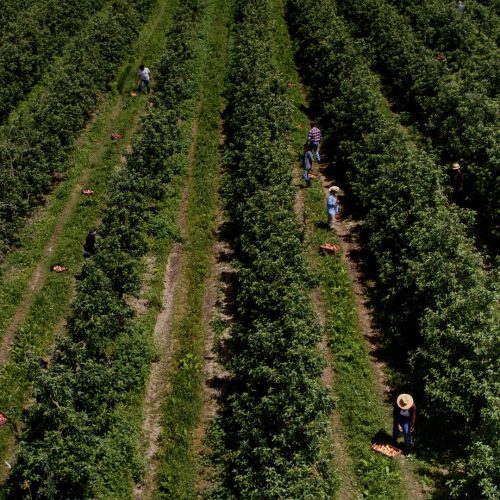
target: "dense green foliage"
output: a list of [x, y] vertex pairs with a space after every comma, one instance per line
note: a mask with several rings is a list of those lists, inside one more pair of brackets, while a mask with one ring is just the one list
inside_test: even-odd
[[129, 2], [114, 0], [92, 19], [67, 48], [64, 56], [54, 63], [42, 86], [25, 104], [0, 131], [0, 256], [14, 240], [21, 221], [51, 187], [53, 172], [64, 171], [64, 162], [75, 137], [90, 116], [96, 104], [98, 93], [108, 88], [111, 77], [139, 31], [140, 25], [149, 11], [153, 0], [136, 0]]
[[212, 433], [215, 443], [215, 459], [219, 473], [219, 483], [212, 495], [216, 498], [331, 498], [334, 485], [326, 457], [321, 454], [331, 402], [319, 382], [323, 363], [315, 349], [320, 337], [320, 330], [314, 320], [308, 292], [310, 278], [306, 267], [300, 230], [294, 210], [294, 190], [291, 184], [290, 159], [286, 139], [290, 104], [284, 95], [284, 83], [277, 73], [277, 65], [271, 60], [273, 32], [269, 5], [263, 1], [239, 2], [236, 14], [235, 39], [229, 76], [228, 106], [225, 118], [227, 137], [225, 148], [228, 169], [224, 192], [226, 207], [234, 226], [238, 274], [235, 323], [231, 332], [229, 369], [232, 383], [222, 402], [222, 408]]
[[[349, 196], [359, 215], [365, 218], [363, 226], [378, 283], [374, 293], [378, 309], [378, 319], [386, 341], [399, 358], [399, 367], [406, 375], [406, 389], [416, 395], [419, 408], [427, 418], [429, 436], [439, 446], [460, 453], [463, 448], [473, 443], [476, 450], [494, 454], [498, 443], [498, 421], [489, 418], [498, 402], [499, 380], [498, 308], [488, 278], [481, 269], [481, 261], [465, 234], [459, 211], [448, 205], [444, 192], [442, 171], [429, 156], [415, 147], [387, 109], [376, 79], [361, 56], [359, 47], [350, 37], [344, 23], [337, 17], [334, 7], [326, 1], [290, 0], [288, 6], [290, 25], [298, 43], [297, 52], [311, 86], [312, 97], [323, 127], [330, 134], [329, 151], [345, 173]], [[322, 14], [314, 17], [304, 15], [315, 7]], [[472, 463], [470, 470], [479, 475], [485, 472]], [[482, 420], [487, 420], [488, 432], [482, 431]], [[309, 61], [322, 61], [312, 66]]]
[[[429, 48], [445, 58], [447, 68], [455, 73], [472, 75], [476, 80], [485, 80], [486, 90], [491, 97], [497, 95], [500, 88], [500, 69], [497, 63], [500, 58], [500, 51], [495, 40], [487, 36], [476, 23], [471, 12], [473, 6], [468, 2], [466, 15], [460, 15], [456, 10], [456, 5], [445, 0], [422, 0], [409, 3], [389, 0], [393, 4], [399, 6], [400, 11], [408, 17], [414, 32], [425, 44]], [[500, 23], [496, 28], [500, 36]]]
[[3, 23], [0, 41], [0, 122], [4, 122], [14, 107], [40, 79], [44, 71], [51, 71], [51, 59], [60, 53], [65, 44], [71, 39], [84, 24], [90, 16], [94, 14], [105, 4], [105, 0], [70, 0], [63, 3], [58, 0], [47, 0], [43, 2], [36, 2], [23, 15], [8, 23]]
[[[500, 135], [498, 126], [499, 106], [498, 97], [490, 97], [495, 91], [496, 85], [476, 71], [468, 71], [466, 67], [455, 72], [449, 71], [446, 61], [438, 61], [432, 51], [426, 47], [411, 27], [407, 19], [385, 0], [337, 0], [339, 12], [351, 20], [351, 26], [356, 36], [362, 38], [371, 56], [371, 65], [383, 74], [383, 81], [391, 91], [391, 98], [403, 109], [411, 113], [415, 123], [431, 140], [439, 155], [441, 162], [449, 167], [451, 162], [460, 160], [467, 178], [466, 188], [468, 200], [467, 205], [477, 212], [481, 240], [489, 245], [492, 252], [496, 253], [500, 245], [500, 185], [497, 181], [500, 175]], [[488, 71], [498, 70], [498, 64], [491, 64], [481, 51], [475, 58], [487, 59], [481, 65]], [[459, 14], [453, 11], [449, 16], [460, 24]]]
[[[133, 143], [133, 151], [128, 155], [125, 167], [117, 173], [111, 185], [108, 206], [98, 232], [99, 236], [96, 255], [84, 263], [72, 314], [68, 322], [68, 337], [60, 341], [53, 352], [49, 369], [40, 371], [34, 382], [35, 403], [27, 413], [26, 430], [22, 437], [18, 464], [13, 472], [10, 483], [11, 498], [20, 498], [36, 492], [37, 498], [94, 498], [102, 484], [109, 488], [101, 462], [109, 462], [108, 470], [126, 469], [135, 480], [139, 480], [140, 466], [136, 458], [136, 443], [127, 441], [127, 436], [115, 437], [127, 427], [118, 420], [116, 408], [144, 386], [152, 354], [144, 333], [133, 319], [133, 313], [126, 299], [128, 295], [138, 293], [140, 284], [141, 258], [147, 250], [146, 235], [148, 231], [170, 231], [166, 224], [156, 218], [157, 205], [164, 196], [172, 175], [179, 172], [185, 161], [186, 143], [179, 129], [180, 100], [176, 110], [167, 110], [160, 91], [155, 96], [149, 116], [143, 120], [140, 133]], [[167, 88], [169, 79], [175, 84], [181, 76], [174, 73], [160, 74], [155, 71], [160, 87]], [[170, 43], [177, 44], [177, 38], [173, 36]]]
[[[95, 474], [97, 461], [105, 452], [103, 446], [104, 438], [114, 424], [113, 409], [126, 397], [128, 392], [143, 384], [147, 373], [151, 354], [145, 347], [141, 331], [132, 326], [132, 311], [126, 301], [126, 294], [137, 294], [140, 283], [140, 257], [146, 252], [145, 235], [145, 223], [154, 216], [154, 202], [162, 195], [163, 187], [177, 168], [173, 159], [180, 146], [175, 114], [157, 108], [143, 122], [142, 132], [134, 143], [133, 152], [128, 156], [126, 167], [116, 175], [113, 181], [107, 210], [100, 228], [97, 254], [84, 264], [72, 313], [68, 323], [68, 337], [59, 342], [54, 351], [49, 369], [38, 374], [34, 382], [35, 403], [28, 412], [25, 432], [22, 438], [18, 465], [13, 473], [11, 484], [11, 496], [16, 499], [27, 493], [25, 484], [29, 484], [32, 494], [35, 490], [39, 498], [52, 498], [62, 496], [77, 498], [90, 498], [99, 479]], [[123, 450], [122, 460], [130, 459], [130, 451]]]

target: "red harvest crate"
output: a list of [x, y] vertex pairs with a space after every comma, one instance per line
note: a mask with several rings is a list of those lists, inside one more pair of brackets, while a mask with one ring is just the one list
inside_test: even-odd
[[327, 243], [323, 243], [325, 244], [320, 245], [320, 249], [326, 252], [327, 253], [333, 254], [337, 254], [340, 250], [340, 249], [339, 245]]
[[8, 422], [8, 418], [4, 413], [0, 412], [0, 427], [4, 425]]

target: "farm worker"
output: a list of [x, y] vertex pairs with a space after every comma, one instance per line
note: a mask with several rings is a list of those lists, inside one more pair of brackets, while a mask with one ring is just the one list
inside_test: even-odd
[[310, 122], [310, 129], [308, 133], [307, 140], [309, 144], [309, 147], [311, 151], [315, 156], [319, 164], [320, 162], [319, 146], [321, 139], [321, 130], [317, 127], [315, 122]]
[[407, 455], [409, 452], [411, 444], [411, 433], [414, 429], [416, 418], [416, 406], [411, 395], [403, 393], [396, 398], [396, 403], [393, 414], [394, 419], [393, 424], [393, 436], [394, 442], [397, 446], [397, 440], [401, 433], [403, 433], [405, 442], [404, 454]]
[[452, 202], [458, 205], [462, 204], [464, 200], [464, 175], [458, 162], [454, 162], [452, 166], [450, 177], [450, 181], [452, 190]]
[[457, 6], [457, 10], [459, 14], [463, 14], [465, 9], [465, 5], [464, 2], [460, 1], [458, 1]]
[[309, 174], [312, 169], [313, 161], [313, 155], [311, 151], [310, 151], [307, 142], [304, 146], [303, 163], [304, 169], [304, 173], [303, 175], [307, 185], [307, 187], [310, 187], [310, 183], [311, 183]]
[[335, 218], [339, 210], [338, 193], [340, 190], [338, 186], [333, 186], [329, 188], [329, 194], [327, 198], [327, 211], [329, 227], [333, 230], [334, 226]]
[[83, 246], [84, 250], [83, 256], [84, 258], [88, 258], [95, 254], [95, 245], [97, 233], [96, 229], [92, 229], [88, 234], [86, 238], [85, 242]]
[[146, 89], [149, 94], [150, 90], [149, 84], [151, 79], [151, 74], [149, 68], [145, 67], [144, 65], [140, 65], [139, 72], [138, 71], [139, 83], [139, 91], [141, 94], [144, 90], [145, 87]]

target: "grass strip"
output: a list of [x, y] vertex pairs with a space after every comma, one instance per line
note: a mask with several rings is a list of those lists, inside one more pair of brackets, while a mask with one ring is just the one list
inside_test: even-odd
[[203, 76], [196, 148], [192, 168], [188, 180], [188, 202], [185, 213], [184, 260], [184, 272], [179, 288], [185, 298], [177, 307], [174, 313], [173, 337], [176, 346], [168, 376], [170, 389], [163, 408], [164, 419], [161, 440], [160, 464], [158, 472], [158, 487], [155, 498], [193, 498], [196, 494], [195, 480], [199, 464], [192, 448], [193, 432], [199, 421], [201, 406], [201, 384], [204, 340], [208, 326], [201, 322], [206, 288], [213, 256], [213, 241], [216, 222], [216, 205], [221, 163], [219, 148], [221, 124], [221, 95], [225, 76], [228, 45], [228, 18], [232, 2], [228, 0], [222, 1], [211, 0], [206, 5], [207, 13], [203, 24], [201, 38], [204, 42], [204, 52], [199, 61]]

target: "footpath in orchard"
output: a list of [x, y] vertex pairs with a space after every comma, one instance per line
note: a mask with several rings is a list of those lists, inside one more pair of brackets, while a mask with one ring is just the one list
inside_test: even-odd
[[[9, 424], [0, 429], [0, 480], [4, 480], [15, 455], [14, 438], [19, 431], [19, 419], [30, 390], [29, 365], [32, 359], [44, 356], [56, 335], [62, 334], [75, 283], [74, 278], [82, 263], [82, 244], [89, 229], [98, 223], [102, 210], [105, 206], [108, 183], [114, 171], [120, 168], [131, 139], [140, 124], [141, 116], [146, 112], [144, 99], [131, 97], [131, 90], [135, 87], [137, 68], [142, 61], [157, 59], [163, 44], [164, 34], [176, 2], [163, 0], [158, 3], [139, 35], [135, 50], [117, 73], [117, 83], [112, 92], [102, 98], [92, 120], [81, 134], [69, 159], [64, 179], [47, 199], [46, 205], [38, 209], [21, 235], [19, 248], [10, 254], [2, 264], [0, 298], [2, 309], [0, 313], [0, 381], [0, 407], [10, 418]], [[69, 268], [69, 272], [57, 274], [50, 271], [50, 266], [58, 262]], [[111, 134], [118, 131], [124, 136], [120, 141], [111, 141]], [[93, 197], [82, 196], [81, 191], [90, 187], [94, 192]]]
[[[184, 186], [177, 217], [181, 241], [174, 246], [170, 255], [165, 276], [162, 309], [157, 318], [154, 335], [157, 354], [152, 365], [143, 401], [143, 417], [141, 447], [146, 465], [146, 472], [137, 483], [133, 492], [134, 498], [171, 498], [194, 497], [202, 487], [199, 478], [204, 472], [203, 453], [205, 430], [214, 411], [214, 395], [206, 393], [207, 376], [211, 369], [213, 341], [212, 321], [215, 304], [214, 295], [217, 291], [216, 260], [218, 213], [220, 209], [218, 195], [222, 163], [220, 158], [222, 95], [228, 48], [228, 20], [233, 2], [226, 0], [212, 0], [201, 5], [197, 0], [190, 0], [176, 25], [177, 36], [184, 40], [196, 39], [193, 84], [198, 90], [197, 104], [190, 102], [196, 108], [191, 127], [191, 140]], [[184, 22], [187, 12], [189, 23]]]
[[[328, 229], [325, 205], [328, 188], [335, 183], [333, 178], [326, 178], [315, 162], [313, 170], [315, 177], [310, 188], [305, 188], [302, 162], [294, 166], [294, 182], [298, 189], [296, 207], [304, 224], [308, 261], [318, 281], [318, 287], [312, 291], [313, 304], [324, 332], [320, 346], [327, 362], [323, 377], [324, 384], [330, 387], [337, 404], [331, 416], [333, 459], [339, 482], [337, 498], [357, 498], [361, 495], [373, 498], [400, 498], [405, 497], [426, 498], [430, 490], [422, 482], [411, 462], [403, 458], [392, 460], [374, 453], [371, 449], [372, 440], [377, 433], [388, 434], [392, 431], [392, 407], [389, 400], [390, 388], [387, 384], [383, 365], [374, 354], [377, 334], [372, 325], [371, 314], [355, 256], [359, 250], [351, 226], [343, 222], [337, 223], [335, 233]], [[286, 26], [282, 20], [277, 41], [283, 62], [282, 69], [288, 80], [288, 94], [294, 104], [293, 147], [297, 157], [301, 156], [309, 125], [307, 90], [302, 84], [296, 70]], [[341, 247], [338, 255], [329, 255], [319, 251], [321, 243], [335, 243]]]

